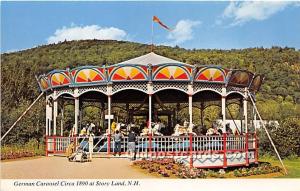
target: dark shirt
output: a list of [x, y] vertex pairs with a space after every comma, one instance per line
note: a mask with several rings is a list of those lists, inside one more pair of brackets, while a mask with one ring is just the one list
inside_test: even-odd
[[128, 135], [128, 142], [135, 142], [136, 138], [136, 135], [134, 133], [130, 132]]

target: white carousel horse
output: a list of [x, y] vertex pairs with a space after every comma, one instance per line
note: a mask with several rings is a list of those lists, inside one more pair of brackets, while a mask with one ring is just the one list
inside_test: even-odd
[[127, 132], [128, 126], [127, 125], [121, 122], [117, 123], [116, 122], [116, 126], [115, 133], [117, 130], [123, 134], [127, 135], [128, 130]]
[[116, 124], [116, 130], [121, 131], [121, 129], [125, 128], [126, 126], [127, 125], [121, 122], [117, 123]]
[[164, 135], [160, 132], [162, 128], [165, 128], [165, 125], [162, 123], [155, 123], [151, 124], [154, 125], [152, 129], [153, 134], [156, 135], [162, 136]]
[[87, 131], [87, 135], [94, 135], [92, 132], [92, 131], [95, 126], [96, 125], [92, 123], [88, 126]]
[[130, 131], [132, 127], [136, 127], [136, 125], [132, 123], [129, 123], [126, 128], [127, 132], [129, 132]]
[[188, 135], [186, 134], [193, 133], [191, 134], [195, 135], [197, 134], [193, 132], [193, 130], [194, 124], [189, 124], [191, 125], [186, 124], [189, 122], [184, 122], [184, 126], [179, 125], [181, 124], [176, 124], [176, 125], [174, 129], [174, 133], [171, 135], [173, 136]]
[[[159, 131], [163, 128], [165, 128], [165, 125], [162, 123], [156, 123], [152, 122], [151, 124], [152, 128], [152, 134], [154, 135], [163, 136], [163, 134]], [[144, 136], [149, 134], [150, 133], [149, 128], [145, 127], [142, 131], [142, 133], [140, 133], [140, 136]]]

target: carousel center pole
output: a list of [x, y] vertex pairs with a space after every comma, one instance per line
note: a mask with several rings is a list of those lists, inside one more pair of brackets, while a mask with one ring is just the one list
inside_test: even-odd
[[149, 112], [148, 128], [148, 132], [149, 144], [148, 149], [149, 147], [149, 155], [152, 159], [152, 96], [153, 95], [149, 94], [149, 110], [148, 114]]
[[152, 120], [152, 96], [153, 95], [149, 94], [149, 110], [148, 115], [149, 113], [149, 118], [148, 123], [149, 133], [152, 134], [152, 130], [151, 126]]

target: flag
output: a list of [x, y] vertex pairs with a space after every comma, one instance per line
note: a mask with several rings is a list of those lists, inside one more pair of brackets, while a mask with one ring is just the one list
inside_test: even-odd
[[153, 16], [153, 22], [155, 22], [159, 24], [166, 29], [170, 31], [172, 30], [167, 26], [161, 22], [159, 18], [155, 16]]

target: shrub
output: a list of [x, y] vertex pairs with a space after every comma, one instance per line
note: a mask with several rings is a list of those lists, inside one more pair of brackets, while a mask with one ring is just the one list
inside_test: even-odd
[[281, 170], [281, 168], [277, 166], [271, 166], [271, 164], [269, 163], [262, 163], [258, 165], [260, 166], [248, 168], [243, 168], [235, 169], [233, 173], [234, 176], [237, 177], [242, 177], [254, 175], [264, 174], [268, 174], [278, 172], [282, 171]]
[[[266, 127], [269, 131], [270, 135], [274, 142], [277, 148], [280, 155], [284, 158], [291, 156], [300, 156], [300, 119], [292, 117], [288, 118], [287, 118], [280, 123], [279, 127], [277, 127], [270, 125]], [[260, 137], [259, 145], [260, 147], [260, 151], [264, 154], [270, 153], [271, 154], [275, 156], [275, 153], [271, 144], [267, 137], [267, 136], [263, 129], [261, 129], [259, 133]]]

